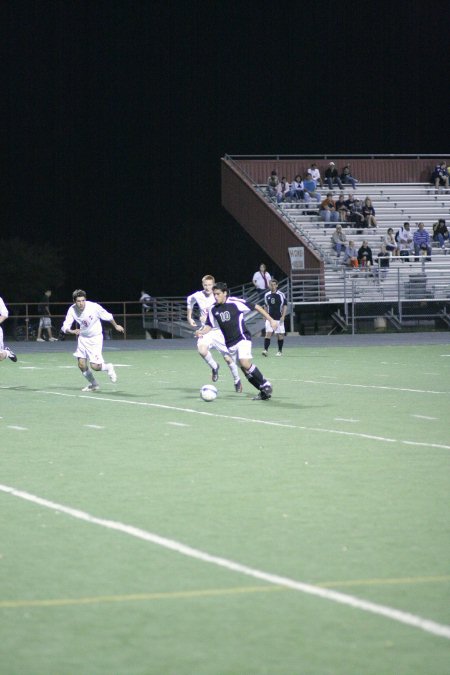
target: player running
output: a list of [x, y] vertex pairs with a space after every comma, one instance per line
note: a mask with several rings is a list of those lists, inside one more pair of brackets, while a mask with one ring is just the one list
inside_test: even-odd
[[[115, 322], [113, 315], [103, 308], [100, 304], [86, 300], [86, 294], [84, 290], [79, 289], [73, 292], [74, 304], [69, 307], [61, 331], [65, 333], [73, 334], [78, 337], [77, 348], [73, 355], [78, 358], [78, 366], [83, 376], [90, 382], [82, 391], [96, 391], [100, 389], [92, 371], [106, 371], [114, 384], [118, 379], [112, 363], [105, 363], [102, 355], [103, 339], [101, 320], [108, 321], [118, 332], [123, 333], [125, 328]], [[80, 327], [72, 328], [74, 322]], [[92, 370], [88, 369], [90, 363]]]
[[250, 383], [259, 390], [259, 394], [253, 400], [266, 400], [271, 398], [272, 390], [272, 385], [252, 362], [252, 349], [251, 335], [245, 325], [244, 315], [249, 312], [255, 310], [261, 314], [269, 323], [273, 331], [277, 330], [278, 322], [270, 316], [264, 308], [259, 305], [233, 297], [229, 297], [227, 283], [219, 282], [213, 285], [213, 292], [216, 303], [209, 309], [207, 318], [204, 326], [195, 333], [200, 338], [218, 327], [222, 332], [228, 352], [234, 359], [238, 359], [241, 369]]
[[[198, 352], [207, 364], [212, 369], [212, 381], [215, 382], [219, 379], [219, 366], [211, 354], [210, 349], [214, 348], [221, 353], [231, 372], [234, 382], [235, 391], [239, 393], [242, 392], [242, 385], [237, 367], [235, 361], [229, 354], [225, 344], [223, 335], [218, 327], [204, 335], [198, 336], [197, 345]], [[201, 327], [203, 327], [209, 310], [215, 303], [215, 299], [212, 291], [215, 280], [213, 276], [209, 275], [205, 275], [202, 279], [203, 290], [198, 291], [192, 294], [187, 297], [187, 320], [192, 327], [197, 328], [197, 325], [192, 315], [195, 304], [197, 304], [200, 310], [200, 319]]]
[[9, 312], [2, 298], [0, 296], [0, 362], [8, 358], [13, 362], [17, 362], [17, 357], [15, 353], [9, 348], [4, 346], [3, 337], [3, 330], [1, 324], [9, 317]]

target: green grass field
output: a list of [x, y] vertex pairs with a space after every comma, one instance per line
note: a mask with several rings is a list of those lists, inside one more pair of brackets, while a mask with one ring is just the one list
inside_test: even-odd
[[342, 675], [447, 675], [450, 671], [450, 468], [450, 349], [449, 345], [308, 348], [286, 346], [284, 357], [263, 359], [255, 347], [254, 360], [274, 385], [274, 398], [267, 402], [251, 401], [254, 391], [246, 381], [243, 394], [236, 394], [226, 365], [222, 364], [218, 398], [210, 404], [199, 399], [199, 388], [210, 380], [209, 369], [191, 349], [120, 350], [120, 341], [114, 341], [115, 350], [104, 354], [117, 365], [118, 382], [113, 386], [104, 373], [98, 375], [102, 390], [94, 394], [79, 391], [86, 384], [76, 368], [70, 343], [62, 351], [19, 354], [19, 363], [0, 363], [0, 585], [0, 671], [2, 675]]

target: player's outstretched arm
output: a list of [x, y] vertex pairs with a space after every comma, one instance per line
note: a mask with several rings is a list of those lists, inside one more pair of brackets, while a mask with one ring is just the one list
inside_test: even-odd
[[111, 325], [114, 327], [117, 332], [124, 333], [124, 328], [123, 326], [116, 323], [114, 319], [110, 321]]
[[279, 324], [279, 322], [271, 317], [265, 309], [261, 306], [257, 304], [255, 306], [255, 310], [259, 312], [270, 324], [273, 330], [276, 330]]

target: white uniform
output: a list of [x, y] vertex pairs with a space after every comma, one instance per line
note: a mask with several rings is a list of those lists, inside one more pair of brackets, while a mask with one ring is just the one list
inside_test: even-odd
[[[213, 293], [206, 295], [203, 290], [193, 293], [187, 297], [187, 307], [192, 310], [195, 304], [197, 304], [200, 310], [200, 317], [201, 327], [205, 324], [209, 309], [216, 303]], [[223, 354], [229, 352], [225, 344], [223, 335], [220, 329], [216, 327], [205, 335], [198, 338], [198, 342], [204, 345], [206, 344], [208, 349], [214, 348]]]
[[61, 330], [65, 333], [70, 329], [74, 321], [77, 323], [80, 329], [77, 346], [74, 356], [86, 359], [95, 364], [100, 364], [105, 363], [102, 354], [103, 336], [101, 320], [108, 321], [113, 320], [113, 315], [104, 309], [100, 304], [90, 301], [86, 301], [84, 310], [79, 314], [75, 303], [70, 307], [67, 313]]
[[[7, 308], [2, 298], [0, 296], [0, 316], [4, 317], [8, 317], [9, 313]], [[3, 339], [3, 330], [0, 324], [0, 350], [3, 350], [4, 346]]]

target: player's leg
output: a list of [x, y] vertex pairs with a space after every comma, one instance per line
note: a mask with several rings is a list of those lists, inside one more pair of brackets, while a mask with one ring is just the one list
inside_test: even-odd
[[43, 322], [42, 316], [39, 321], [38, 330], [36, 341], [40, 342], [44, 342], [44, 339], [42, 338]]
[[[90, 368], [88, 362], [86, 358], [78, 357], [78, 366], [83, 376], [88, 380], [89, 384], [81, 390], [84, 391], [95, 391], [99, 389], [99, 386], [95, 378], [94, 374]], [[98, 370], [101, 368], [96, 364], [91, 364], [92, 370]]]
[[267, 320], [266, 322], [265, 329], [264, 348], [262, 354], [263, 356], [267, 357], [272, 335], [273, 335], [273, 331], [269, 322]]
[[209, 333], [204, 336], [198, 338], [197, 344], [197, 348], [198, 352], [203, 359], [212, 370], [212, 381], [218, 381], [218, 374], [219, 366], [212, 356], [209, 349], [210, 343], [210, 338], [208, 338]]
[[276, 332], [276, 334], [278, 345], [278, 351], [276, 355], [277, 356], [282, 356], [282, 353], [284, 344], [285, 332], [284, 325], [285, 324], [281, 323], [278, 328]]
[[0, 326], [0, 361], [2, 361], [8, 358], [13, 362], [17, 362], [17, 357], [15, 353], [10, 349], [4, 345], [3, 338], [3, 330]]
[[238, 345], [238, 352], [239, 364], [247, 379], [260, 392], [257, 398], [260, 399], [265, 400], [271, 397], [272, 387], [270, 383], [263, 375], [256, 365], [252, 363], [251, 346], [251, 342], [247, 340], [242, 340]]
[[242, 385], [235, 357], [230, 352], [226, 346], [222, 332], [216, 329], [209, 332], [210, 340], [210, 348], [214, 348], [221, 353], [230, 370], [233, 379], [235, 390], [238, 393], [242, 392]]

